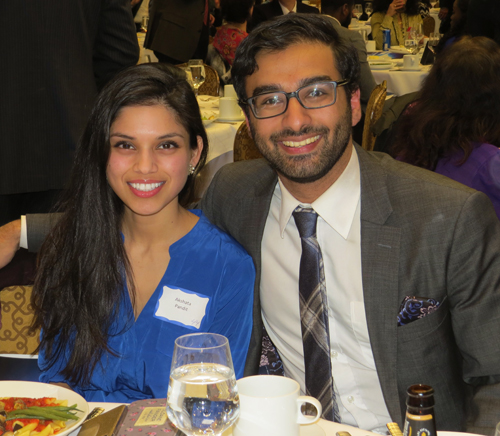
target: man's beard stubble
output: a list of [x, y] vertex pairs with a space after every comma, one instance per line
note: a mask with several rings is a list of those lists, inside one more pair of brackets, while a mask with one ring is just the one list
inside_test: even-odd
[[[282, 175], [293, 182], [306, 184], [314, 182], [324, 177], [330, 171], [343, 155], [350, 141], [352, 129], [352, 111], [349, 104], [346, 111], [335, 127], [331, 143], [328, 136], [332, 130], [325, 126], [318, 127], [306, 126], [298, 132], [288, 129], [272, 134], [269, 138], [270, 146], [257, 132], [252, 122], [250, 122], [250, 128], [252, 136], [260, 152], [275, 170]], [[279, 150], [278, 142], [285, 137], [290, 138], [299, 136], [310, 133], [322, 135], [323, 144], [319, 153], [319, 159], [314, 159], [318, 162], [312, 166], [310, 162], [311, 158], [310, 154], [293, 156], [287, 155]], [[317, 157], [317, 149], [312, 153]]]

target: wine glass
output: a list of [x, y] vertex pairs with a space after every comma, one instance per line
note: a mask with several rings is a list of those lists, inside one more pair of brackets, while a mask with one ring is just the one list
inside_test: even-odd
[[438, 2], [437, 0], [435, 1], [431, 0], [430, 3], [432, 8], [434, 9], [436, 5]]
[[221, 335], [209, 333], [198, 333], [178, 337], [175, 342], [167, 399], [167, 414], [171, 422], [179, 429], [189, 436], [207, 435], [218, 436], [235, 422], [239, 414], [239, 399], [228, 339]]
[[366, 2], [365, 5], [365, 11], [368, 17], [370, 17], [373, 12], [373, 6], [371, 2]]
[[356, 17], [358, 20], [359, 22], [359, 18], [362, 16], [363, 12], [363, 6], [360, 4], [356, 4], [354, 7], [353, 12]]
[[188, 69], [190, 73], [191, 82], [193, 86], [196, 95], [198, 95], [198, 91], [200, 86], [205, 82], [205, 71], [204, 67], [203, 60], [199, 59], [193, 59], [188, 61]]

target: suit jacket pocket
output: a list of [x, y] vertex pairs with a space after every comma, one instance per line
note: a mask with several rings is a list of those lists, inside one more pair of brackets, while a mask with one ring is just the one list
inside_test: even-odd
[[418, 338], [422, 338], [434, 332], [439, 329], [441, 325], [445, 322], [449, 315], [449, 304], [446, 296], [442, 301], [440, 305], [435, 311], [424, 317], [402, 326], [397, 327], [398, 341], [401, 342], [413, 341]]

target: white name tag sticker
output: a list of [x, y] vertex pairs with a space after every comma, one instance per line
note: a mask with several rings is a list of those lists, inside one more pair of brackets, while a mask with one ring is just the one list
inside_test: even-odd
[[155, 316], [160, 319], [195, 330], [199, 329], [200, 325], [206, 313], [207, 304], [209, 303], [209, 297], [183, 289], [175, 288], [164, 286], [162, 293], [156, 305]]

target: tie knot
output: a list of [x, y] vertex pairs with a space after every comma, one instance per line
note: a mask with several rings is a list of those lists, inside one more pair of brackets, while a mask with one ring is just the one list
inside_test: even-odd
[[301, 238], [316, 237], [316, 228], [318, 214], [311, 208], [303, 208], [299, 205], [292, 214], [294, 218], [295, 222]]

